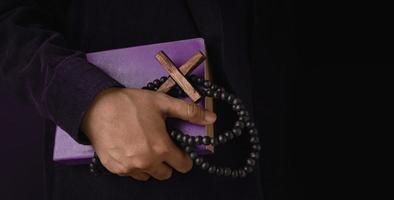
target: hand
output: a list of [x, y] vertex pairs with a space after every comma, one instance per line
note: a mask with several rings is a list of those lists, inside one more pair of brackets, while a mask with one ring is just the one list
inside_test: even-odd
[[82, 130], [89, 139], [102, 163], [110, 172], [123, 176], [130, 176], [138, 180], [146, 181], [152, 176], [159, 180], [164, 180], [170, 178], [172, 174], [172, 168], [182, 173], [188, 172], [192, 167], [193, 163], [191, 159], [173, 143], [169, 135], [166, 130], [165, 121], [165, 117], [173, 117], [194, 123], [204, 125], [213, 123], [216, 119], [215, 113], [203, 109], [192, 103], [188, 103], [182, 100], [171, 97], [163, 93], [139, 89], [110, 88], [102, 92], [97, 96], [86, 114], [82, 123]]

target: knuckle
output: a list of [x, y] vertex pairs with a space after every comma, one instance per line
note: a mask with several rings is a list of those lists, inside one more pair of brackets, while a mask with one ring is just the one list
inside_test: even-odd
[[191, 103], [186, 104], [188, 105], [189, 112], [191, 116], [196, 116], [194, 115], [198, 114], [198, 110], [195, 104]]
[[188, 117], [195, 119], [197, 119], [198, 120], [203, 118], [203, 113], [202, 109], [199, 108], [196, 104], [193, 103], [189, 104], [190, 114], [190, 116]]
[[126, 173], [129, 173], [135, 170], [135, 167], [133, 162], [128, 162], [124, 163], [124, 169]]
[[133, 162], [133, 166], [137, 169], [142, 170], [148, 170], [151, 166], [151, 162], [147, 161], [149, 160], [143, 159], [137, 159]]
[[[161, 92], [156, 92], [154, 97], [153, 99], [156, 104], [158, 104], [158, 106], [162, 106], [163, 104], [167, 104], [164, 102], [168, 102], [169, 98], [169, 96]], [[169, 108], [165, 106], [164, 108], [168, 109]]]
[[140, 180], [145, 181], [147, 181], [151, 178], [148, 176], [144, 176], [140, 178], [142, 179]]
[[163, 100], [168, 98], [168, 95], [164, 94], [166, 93], [159, 92], [154, 94], [158, 96], [155, 96], [161, 100]]
[[123, 175], [129, 173], [129, 169], [128, 168], [124, 166], [121, 166], [115, 169], [115, 174]]
[[169, 146], [165, 144], [160, 144], [162, 145], [158, 145], [154, 148], [156, 149], [154, 150], [157, 155], [160, 156], [167, 156], [170, 152], [171, 151]]

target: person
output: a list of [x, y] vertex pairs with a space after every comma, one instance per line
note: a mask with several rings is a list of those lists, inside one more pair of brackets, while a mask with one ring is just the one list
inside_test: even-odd
[[[47, 199], [263, 199], [258, 166], [255, 172], [243, 179], [232, 179], [228, 177], [211, 176], [194, 167], [190, 158], [173, 143], [166, 131], [165, 117], [174, 117], [202, 125], [215, 123], [215, 133], [226, 129], [230, 123], [231, 110], [221, 104], [214, 105], [216, 114], [180, 100], [161, 93], [134, 88], [125, 88], [85, 59], [85, 53], [111, 49], [200, 37], [204, 38], [207, 48], [209, 61], [215, 82], [240, 96], [251, 111], [253, 109], [250, 64], [250, 47], [253, 16], [253, 1], [187, 0], [123, 0], [117, 1], [95, 0], [78, 1], [64, 0], [53, 1], [41, 0], [3, 0], [0, 6], [0, 63], [1, 75], [24, 85], [24, 93], [34, 104], [38, 111], [46, 120], [46, 157]], [[114, 174], [107, 176], [94, 176], [90, 174], [87, 165], [65, 165], [52, 162], [53, 142], [55, 124], [66, 130], [80, 144], [92, 144], [104, 166]], [[244, 157], [246, 146], [242, 144], [231, 144], [214, 150], [213, 160], [235, 166]]]

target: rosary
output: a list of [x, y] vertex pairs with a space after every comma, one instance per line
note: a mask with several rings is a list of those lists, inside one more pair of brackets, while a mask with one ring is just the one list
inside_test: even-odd
[[[234, 95], [229, 93], [223, 88], [209, 81], [195, 75], [188, 75], [191, 71], [205, 60], [205, 56], [200, 52], [191, 57], [186, 63], [177, 68], [168, 56], [161, 50], [155, 57], [164, 67], [170, 73], [169, 77], [164, 76], [149, 83], [141, 89], [164, 92], [173, 97], [189, 96], [194, 102], [198, 101], [201, 97], [212, 97], [216, 100], [225, 102], [231, 105], [234, 112], [236, 112], [238, 118], [231, 129], [214, 137], [204, 136], [192, 136], [184, 133], [179, 130], [167, 127], [169, 133], [174, 142], [178, 144], [189, 156], [193, 161], [194, 165], [206, 171], [210, 174], [220, 176], [226, 176], [236, 178], [243, 178], [254, 171], [257, 164], [261, 148], [260, 141], [257, 130], [254, 123], [251, 119], [248, 112], [240, 99]], [[197, 154], [195, 151], [197, 145], [211, 145], [215, 147], [226, 143], [242, 135], [245, 131], [249, 136], [249, 146], [250, 148], [248, 156], [240, 167], [234, 168], [216, 165], [205, 160], [202, 156]], [[97, 174], [107, 174], [111, 173], [103, 167], [96, 153], [89, 164], [90, 172]]]

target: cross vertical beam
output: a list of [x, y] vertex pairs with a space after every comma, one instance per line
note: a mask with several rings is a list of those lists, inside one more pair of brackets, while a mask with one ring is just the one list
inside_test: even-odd
[[[155, 57], [163, 66], [166, 71], [168, 72], [171, 77], [183, 90], [191, 99], [194, 102], [198, 101], [201, 97], [200, 95], [187, 80], [181, 72], [175, 66], [175, 65], [169, 57], [162, 51], [160, 51]], [[192, 62], [190, 65], [186, 65], [189, 67], [193, 66], [195, 67]], [[198, 58], [197, 61], [199, 60]]]

